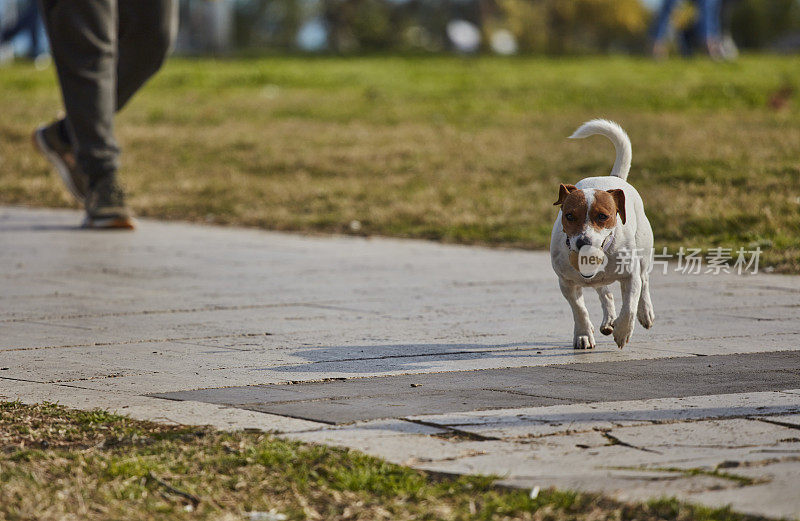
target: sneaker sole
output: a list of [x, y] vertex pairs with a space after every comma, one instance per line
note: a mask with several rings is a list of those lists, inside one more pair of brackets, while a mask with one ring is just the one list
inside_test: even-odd
[[93, 219], [87, 216], [84, 220], [81, 226], [83, 229], [106, 230], [134, 230], [136, 227], [136, 223], [134, 219], [129, 217], [117, 217], [109, 218]]
[[36, 147], [54, 167], [66, 188], [77, 201], [82, 204], [85, 202], [85, 198], [76, 187], [72, 179], [69, 169], [59, 155], [48, 146], [43, 136], [43, 131], [45, 127], [40, 127], [34, 133], [33, 140]]

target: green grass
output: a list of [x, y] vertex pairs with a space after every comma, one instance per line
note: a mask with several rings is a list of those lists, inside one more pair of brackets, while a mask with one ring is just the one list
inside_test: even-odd
[[248, 512], [273, 510], [292, 519], [419, 520], [514, 519], [544, 521], [613, 519], [619, 521], [693, 520], [754, 521], [760, 518], [738, 514], [728, 510], [690, 506], [668, 498], [644, 504], [619, 503], [597, 495], [545, 490], [532, 500], [526, 491], [497, 488], [490, 477], [447, 478], [393, 465], [357, 452], [285, 441], [260, 432], [222, 432], [203, 427], [169, 426], [137, 421], [102, 411], [75, 411], [47, 403], [33, 406], [0, 401], [0, 520], [32, 520], [43, 521], [67, 519], [96, 520], [116, 519], [157, 520], [245, 520]]
[[[118, 118], [118, 135], [125, 152], [122, 176], [135, 211], [145, 216], [308, 232], [373, 234], [528, 248], [547, 248], [558, 184], [608, 172], [613, 161], [612, 147], [600, 137], [578, 142], [565, 139], [578, 124], [592, 117], [608, 117], [622, 123], [633, 140], [634, 160], [630, 180], [643, 194], [659, 247], [762, 247], [762, 263], [783, 272], [800, 273], [800, 103], [794, 94], [778, 107], [770, 101], [781, 88], [800, 89], [800, 61], [795, 57], [747, 56], [730, 65], [703, 60], [655, 62], [631, 58], [461, 58], [455, 57], [273, 58], [220, 61], [173, 59]], [[53, 73], [18, 64], [0, 73], [0, 202], [63, 207], [72, 204], [29, 144], [30, 130], [59, 112], [59, 96]]]

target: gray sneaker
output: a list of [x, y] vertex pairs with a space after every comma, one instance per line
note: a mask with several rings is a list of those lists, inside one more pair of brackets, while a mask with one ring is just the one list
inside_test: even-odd
[[38, 149], [52, 164], [68, 190], [79, 202], [83, 203], [87, 197], [89, 181], [87, 175], [83, 173], [78, 166], [74, 149], [66, 135], [62, 119], [48, 125], [38, 128], [33, 135], [34, 143]]
[[126, 204], [124, 193], [112, 174], [97, 181], [91, 186], [85, 203], [87, 215], [83, 223], [83, 228], [98, 229], [135, 229], [135, 222]]

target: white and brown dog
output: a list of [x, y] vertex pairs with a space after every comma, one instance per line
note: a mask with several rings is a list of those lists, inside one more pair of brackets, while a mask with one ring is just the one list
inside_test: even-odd
[[[575, 185], [560, 184], [558, 199], [554, 204], [561, 207], [552, 231], [550, 249], [552, 265], [558, 277], [561, 290], [572, 309], [574, 320], [573, 346], [577, 349], [590, 349], [595, 347], [594, 329], [583, 299], [583, 287], [594, 287], [599, 295], [603, 311], [603, 320], [599, 331], [606, 335], [613, 334], [615, 342], [621, 348], [628, 342], [634, 329], [635, 315], [644, 328], [651, 328], [654, 322], [654, 313], [649, 292], [649, 274], [652, 261], [653, 233], [644, 210], [642, 199], [634, 187], [626, 182], [632, 159], [631, 144], [626, 132], [614, 122], [598, 119], [587, 122], [579, 127], [570, 138], [583, 138], [597, 134], [605, 136], [611, 140], [616, 150], [616, 159], [609, 176], [585, 178]], [[623, 303], [617, 317], [610, 285], [616, 281], [620, 282]]]

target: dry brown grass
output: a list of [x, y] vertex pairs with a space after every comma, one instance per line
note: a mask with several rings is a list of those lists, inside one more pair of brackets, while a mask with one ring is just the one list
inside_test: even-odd
[[[770, 95], [782, 86], [800, 84], [800, 66], [795, 58], [751, 57], [728, 67], [701, 61], [660, 64], [624, 59], [565, 60], [353, 59], [306, 60], [294, 58], [222, 62], [174, 61], [119, 119], [119, 136], [125, 151], [123, 176], [134, 210], [144, 216], [311, 232], [375, 234], [531, 248], [546, 248], [555, 213], [552, 205], [558, 184], [609, 172], [613, 150], [601, 137], [575, 143], [564, 138], [582, 121], [599, 115], [617, 120], [630, 132], [634, 147], [634, 166], [629, 180], [643, 193], [659, 247], [760, 247], [766, 251], [761, 260], [783, 272], [800, 272], [800, 120], [797, 102], [778, 112], [767, 107]], [[28, 131], [57, 112], [57, 92], [50, 75], [18, 67], [3, 72], [0, 106], [0, 203], [67, 206], [72, 204], [28, 143]], [[354, 232], [349, 224], [356, 219], [362, 226]]]

